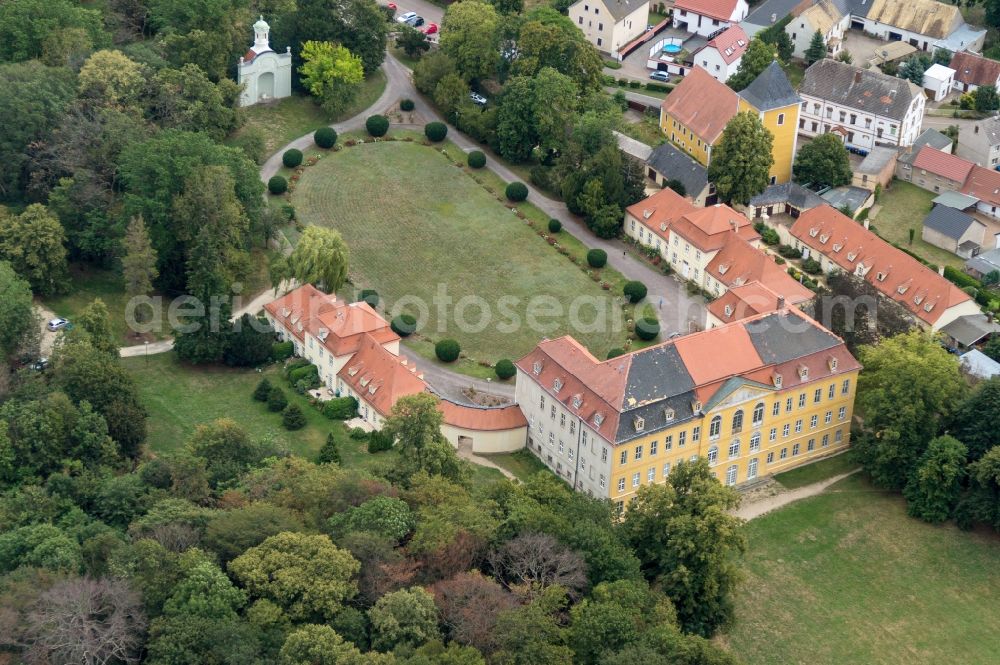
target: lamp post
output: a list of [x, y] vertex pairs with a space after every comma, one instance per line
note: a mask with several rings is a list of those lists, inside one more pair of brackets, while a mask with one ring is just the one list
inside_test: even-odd
[[491, 377], [487, 377], [486, 379], [487, 383], [487, 396], [491, 396], [490, 388], [491, 382]]
[[148, 340], [145, 340], [144, 343], [145, 365], [148, 365], [148, 347], [149, 343]]

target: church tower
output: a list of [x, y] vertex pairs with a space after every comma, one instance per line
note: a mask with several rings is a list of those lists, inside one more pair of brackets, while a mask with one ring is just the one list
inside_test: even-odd
[[286, 53], [277, 53], [272, 50], [269, 43], [270, 26], [262, 17], [253, 25], [254, 33], [254, 42], [246, 54], [240, 58], [238, 69], [238, 81], [243, 87], [240, 99], [240, 106], [246, 106], [290, 96], [292, 67], [290, 47], [286, 48]]

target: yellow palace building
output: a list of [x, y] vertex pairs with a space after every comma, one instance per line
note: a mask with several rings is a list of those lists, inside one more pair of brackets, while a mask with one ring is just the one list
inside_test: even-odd
[[800, 99], [777, 62], [773, 62], [746, 88], [738, 94], [699, 67], [694, 67], [661, 104], [660, 127], [669, 140], [706, 167], [711, 161], [712, 151], [721, 139], [725, 126], [739, 112], [749, 111], [757, 114], [774, 139], [772, 151], [774, 162], [770, 171], [771, 184], [787, 183], [791, 178], [796, 145]]
[[601, 362], [571, 337], [543, 341], [517, 364], [516, 400], [528, 421], [528, 450], [579, 491], [611, 500], [622, 509], [642, 485], [662, 482], [679, 462], [705, 457], [723, 484], [735, 485], [798, 466], [847, 448], [857, 379], [861, 367], [840, 339], [792, 306], [778, 310], [686, 336]]

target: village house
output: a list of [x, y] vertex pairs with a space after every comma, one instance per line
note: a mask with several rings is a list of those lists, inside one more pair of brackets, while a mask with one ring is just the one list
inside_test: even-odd
[[983, 167], [994, 168], [1000, 163], [1000, 118], [994, 116], [975, 122], [970, 132], [967, 127], [959, 132], [956, 154], [961, 157]]
[[876, 186], [887, 187], [891, 182], [894, 175], [897, 162], [897, 152], [894, 148], [882, 147], [874, 147], [852, 171], [852, 185], [870, 190], [874, 190]]
[[971, 169], [964, 185], [961, 189], [961, 193], [977, 198], [976, 211], [1000, 220], [1000, 173], [994, 169], [974, 165]]
[[685, 30], [689, 33], [696, 34], [709, 38], [714, 36], [726, 28], [743, 20], [748, 14], [749, 6], [746, 0], [677, 0], [674, 5], [672, 27]]
[[704, 457], [721, 483], [732, 486], [797, 466], [844, 450], [848, 444], [859, 365], [841, 340], [798, 310], [788, 307], [702, 331], [601, 362], [570, 336], [543, 341], [517, 363], [516, 399], [528, 422], [527, 450], [578, 491], [613, 502], [621, 511], [641, 486], [662, 483], [679, 463]]
[[970, 162], [959, 157], [933, 148], [925, 145], [916, 155], [911, 164], [900, 162], [897, 168], [897, 177], [929, 191], [939, 192], [950, 191], [959, 191], [964, 185], [974, 165]]
[[652, 150], [646, 161], [648, 177], [662, 187], [667, 187], [671, 181], [675, 181], [683, 187], [685, 197], [692, 201], [695, 206], [701, 207], [714, 204], [717, 199], [714, 187], [708, 180], [706, 168], [669, 142], [665, 142]]
[[735, 25], [726, 29], [693, 54], [692, 59], [695, 66], [703, 69], [719, 81], [724, 82], [737, 71], [743, 55], [748, 47], [750, 38], [740, 26]]
[[719, 327], [733, 322], [763, 314], [784, 309], [785, 305], [784, 297], [779, 295], [763, 284], [755, 280], [747, 283], [731, 287], [721, 296], [713, 300], [707, 307], [707, 328]]
[[980, 252], [984, 243], [987, 228], [985, 224], [960, 210], [944, 205], [935, 205], [923, 220], [921, 236], [925, 242], [953, 253], [963, 258], [969, 258]]
[[866, 152], [877, 146], [910, 146], [920, 133], [926, 97], [920, 88], [906, 80], [830, 59], [822, 59], [807, 69], [799, 92], [802, 102], [798, 131], [807, 136], [831, 133], [837, 134], [848, 148]]
[[934, 63], [924, 72], [922, 86], [926, 92], [928, 97], [934, 101], [941, 101], [950, 93], [954, 85], [956, 71], [939, 63]]
[[766, 218], [776, 215], [787, 215], [796, 219], [802, 212], [826, 203], [821, 197], [812, 191], [792, 182], [782, 184], [770, 185], [760, 194], [752, 198], [747, 208], [747, 214], [754, 218]]
[[862, 278], [886, 297], [902, 305], [920, 325], [936, 331], [962, 316], [983, 316], [974, 300], [957, 286], [904, 252], [892, 246], [869, 230], [830, 206], [821, 206], [803, 213], [788, 230], [778, 230], [788, 235], [785, 241], [803, 252], [803, 257], [817, 260], [825, 273], [844, 272]]
[[568, 7], [568, 16], [594, 46], [600, 51], [617, 57], [618, 50], [628, 44], [634, 39], [645, 32], [647, 26], [649, 13], [649, 2], [645, 0], [579, 0]]
[[820, 33], [826, 46], [827, 54], [832, 57], [838, 54], [842, 49], [844, 33], [849, 24], [849, 16], [844, 14], [832, 0], [820, 0], [814, 4], [802, 3], [792, 10], [792, 19], [784, 30], [789, 36], [794, 47], [793, 56], [799, 58], [804, 58], [815, 33]]
[[962, 51], [954, 54], [949, 66], [955, 73], [953, 86], [955, 90], [963, 93], [974, 92], [977, 88], [990, 85], [995, 86], [1000, 85], [1000, 62], [966, 51]]

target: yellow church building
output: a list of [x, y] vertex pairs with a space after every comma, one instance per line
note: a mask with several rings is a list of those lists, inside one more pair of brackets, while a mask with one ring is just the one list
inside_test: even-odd
[[667, 97], [661, 105], [660, 127], [669, 140], [705, 166], [710, 165], [713, 147], [717, 145], [728, 122], [739, 112], [755, 112], [773, 136], [772, 155], [774, 159], [770, 172], [770, 184], [786, 183], [791, 179], [797, 139], [798, 116], [801, 101], [777, 62], [773, 62], [746, 88], [738, 94], [700, 68], [695, 67]]

